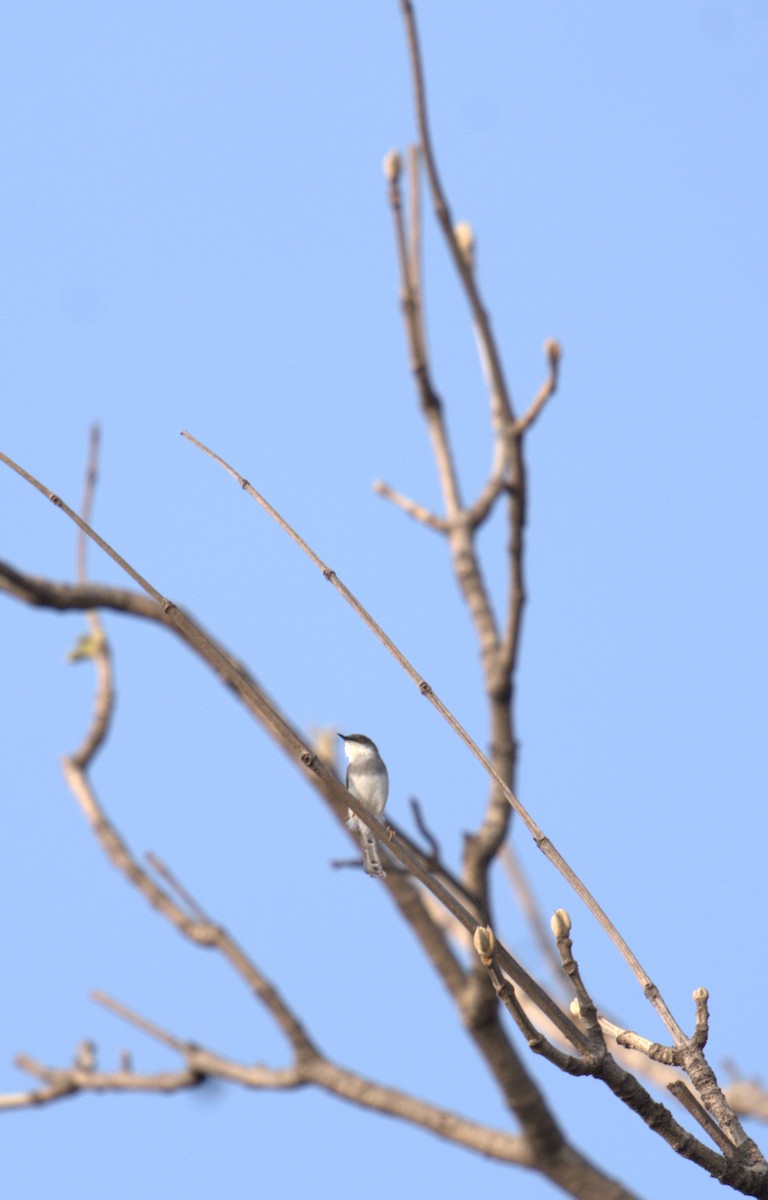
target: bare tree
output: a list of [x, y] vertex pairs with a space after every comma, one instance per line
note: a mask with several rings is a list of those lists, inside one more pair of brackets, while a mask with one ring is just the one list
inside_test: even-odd
[[[315, 1086], [371, 1110], [395, 1116], [485, 1156], [539, 1173], [569, 1195], [599, 1200], [634, 1194], [596, 1165], [568, 1138], [551, 1104], [527, 1067], [529, 1050], [565, 1073], [599, 1080], [675, 1152], [736, 1191], [754, 1197], [768, 1197], [768, 1164], [739, 1121], [742, 1113], [765, 1116], [766, 1096], [753, 1084], [722, 1088], [706, 1055], [709, 1016], [707, 989], [695, 990], [691, 1013], [676, 1016], [621, 934], [516, 795], [515, 684], [525, 600], [526, 440], [557, 389], [561, 350], [552, 339], [545, 343], [546, 372], [541, 388], [521, 412], [516, 411], [475, 268], [473, 231], [453, 221], [430, 135], [420, 49], [412, 3], [400, 0], [414, 89], [419, 144], [385, 159], [385, 173], [394, 228], [405, 334], [418, 403], [430, 438], [442, 495], [441, 513], [381, 482], [376, 491], [444, 541], [477, 643], [487, 706], [490, 752], [487, 757], [432, 688], [340, 579], [241, 473], [189, 433], [184, 436], [230, 475], [282, 528], [384, 645], [487, 773], [490, 787], [482, 819], [466, 838], [459, 870], [449, 865], [421, 807], [413, 802], [420, 845], [394, 823], [375, 818], [340, 784], [327, 738], [312, 744], [287, 718], [241, 662], [183, 609], [164, 596], [95, 532], [89, 521], [98, 463], [98, 440], [94, 435], [80, 515], [4, 454], [2, 460], [70, 517], [81, 531], [77, 578], [72, 584], [37, 577], [8, 564], [0, 564], [0, 586], [10, 598], [46, 609], [84, 611], [89, 627], [74, 654], [93, 661], [96, 677], [93, 715], [81, 745], [64, 759], [64, 775], [104, 853], [125, 878], [185, 939], [220, 954], [283, 1035], [293, 1055], [289, 1066], [273, 1067], [238, 1061], [180, 1037], [103, 992], [94, 999], [177, 1054], [177, 1070], [139, 1073], [127, 1059], [115, 1070], [98, 1069], [90, 1042], [77, 1047], [72, 1065], [52, 1066], [23, 1054], [17, 1062], [34, 1080], [28, 1091], [0, 1096], [4, 1110], [42, 1105], [85, 1092], [176, 1092], [216, 1079], [263, 1091]], [[322, 1051], [297, 1006], [156, 855], [143, 862], [129, 849], [94, 790], [90, 771], [114, 717], [112, 651], [99, 613], [110, 609], [161, 625], [201, 659], [291, 758], [340, 824], [350, 809], [366, 823], [382, 845], [388, 873], [384, 885], [442, 985], [513, 1120], [513, 1131], [493, 1128], [342, 1067]], [[424, 180], [445, 245], [468, 303], [487, 391], [492, 450], [487, 479], [475, 497], [465, 499], [444, 405], [429, 361], [421, 257], [421, 188]], [[582, 900], [625, 959], [669, 1036], [664, 1046], [606, 1016], [575, 959], [570, 915], [560, 908], [546, 927], [507, 839], [514, 821], [516, 837], [529, 836]], [[547, 988], [497, 937], [490, 869], [498, 859], [505, 864], [523, 913], [552, 968]], [[479, 552], [478, 534], [490, 517], [503, 512], [507, 589], [501, 610], [492, 601]], [[85, 566], [88, 537], [111, 556], [139, 588], [127, 590], [90, 583]], [[695, 1135], [682, 1122], [681, 1106], [699, 1127]]]

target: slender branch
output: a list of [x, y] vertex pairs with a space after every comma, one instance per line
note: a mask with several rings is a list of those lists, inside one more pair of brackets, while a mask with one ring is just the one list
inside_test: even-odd
[[80, 746], [70, 758], [76, 769], [84, 769], [96, 754], [106, 739], [113, 716], [115, 692], [111, 653], [102, 623], [96, 611], [89, 610], [86, 615], [91, 633], [79, 642], [79, 648], [70, 654], [70, 659], [87, 657], [93, 659], [97, 681], [92, 719], [89, 727]]
[[551, 928], [555, 937], [557, 949], [561, 958], [562, 970], [574, 989], [576, 998], [572, 1008], [576, 1007], [579, 1015], [585, 1026], [590, 1048], [590, 1054], [596, 1063], [601, 1063], [607, 1052], [605, 1040], [598, 1018], [596, 1006], [583, 980], [579, 966], [573, 954], [570, 917], [564, 909], [557, 909], [551, 920]]
[[657, 1043], [632, 1031], [624, 1029], [602, 1015], [599, 1018], [601, 1028], [605, 1036], [609, 1037], [615, 1040], [618, 1046], [642, 1054], [651, 1061], [667, 1066], [676, 1066], [680, 1064], [675, 1048]]
[[545, 921], [532, 889], [513, 844], [509, 842], [502, 847], [500, 858], [512, 887], [520, 910], [526, 919], [539, 949], [551, 972], [553, 978], [561, 991], [565, 990], [560, 958], [555, 951], [551, 940], [549, 927]]
[[0, 1110], [44, 1104], [80, 1092], [128, 1091], [173, 1092], [198, 1086], [206, 1080], [216, 1078], [254, 1089], [289, 1089], [312, 1085], [362, 1107], [391, 1115], [432, 1132], [445, 1139], [499, 1161], [536, 1166], [533, 1148], [526, 1137], [496, 1130], [414, 1097], [397, 1089], [378, 1084], [334, 1063], [320, 1055], [304, 1056], [289, 1067], [277, 1069], [241, 1064], [193, 1043], [185, 1042], [123, 1004], [102, 993], [94, 993], [94, 999], [121, 1019], [178, 1053], [185, 1059], [185, 1070], [140, 1074], [129, 1071], [103, 1072], [73, 1068], [47, 1068], [29, 1056], [18, 1056], [17, 1066], [47, 1084], [43, 1089], [0, 1096]]
[[509, 420], [513, 419], [512, 411], [503, 371], [487, 313], [482, 303], [472, 268], [457, 239], [452, 218], [438, 172], [429, 129], [423, 71], [414, 11], [410, 0], [400, 0], [401, 11], [404, 19], [410, 60], [421, 148], [436, 214], [464, 289], [486, 350], [494, 390]]
[[467, 1120], [448, 1110], [435, 1106], [391, 1088], [380, 1085], [325, 1061], [317, 1061], [308, 1065], [304, 1073], [308, 1079], [339, 1097], [365, 1107], [395, 1116], [429, 1130], [439, 1136], [496, 1160], [528, 1166], [536, 1166], [533, 1147], [527, 1137], [504, 1132]]
[[[168, 869], [156, 859], [151, 860], [159, 874], [180, 897], [182, 904], [196, 915], [193, 920], [168, 892], [158, 885], [132, 854], [98, 801], [88, 776], [88, 768], [103, 738], [102, 724], [109, 720], [113, 699], [106, 639], [102, 635], [96, 654], [99, 671], [92, 727], [79, 751], [63, 760], [62, 766], [66, 780], [107, 857], [131, 884], [184, 936], [197, 945], [216, 948], [246, 983], [271, 1014], [299, 1058], [316, 1054], [316, 1049], [299, 1021], [272, 985], [225, 930], [213, 924]], [[86, 532], [90, 528], [82, 521], [82, 527]], [[100, 994], [100, 1002], [109, 1003]]]
[[[23, 1092], [16, 1092], [0, 1094], [0, 1111], [5, 1111], [26, 1108], [35, 1108], [67, 1098], [74, 1096], [79, 1089], [75, 1083], [70, 1081], [62, 1082]], [[16, 1066], [21, 1066], [26, 1059], [22, 1056], [17, 1056]]]
[[111, 609], [172, 626], [155, 602], [145, 595], [126, 589], [90, 583], [77, 584], [65, 583], [55, 583], [47, 579], [20, 572], [10, 564], [0, 560], [0, 590], [14, 598], [32, 605], [61, 610]]
[[29, 1092], [0, 1095], [0, 1110], [39, 1106], [83, 1092], [126, 1092], [171, 1093], [201, 1086], [207, 1079], [218, 1079], [256, 1090], [290, 1090], [313, 1084], [322, 1090], [364, 1108], [393, 1116], [434, 1133], [443, 1139], [497, 1161], [535, 1167], [534, 1151], [526, 1138], [486, 1126], [392, 1088], [375, 1083], [324, 1060], [284, 1069], [272, 1069], [233, 1063], [208, 1051], [190, 1048], [188, 1054], [191, 1065], [182, 1070], [140, 1074], [126, 1071], [88, 1073], [71, 1069], [46, 1068], [28, 1056], [21, 1056], [18, 1062], [22, 1069], [46, 1082], [46, 1086]]
[[169, 868], [158, 856], [151, 852], [146, 852], [145, 857], [149, 865], [177, 896], [181, 902], [190, 912], [194, 913], [196, 919], [201, 922], [211, 923], [211, 919], [202, 907], [178, 879]]
[[[70, 661], [77, 661], [89, 658], [93, 660], [97, 678], [97, 686], [92, 721], [81, 745], [72, 758], [83, 767], [94, 757], [107, 737], [114, 710], [114, 680], [110, 648], [98, 609], [92, 609], [85, 614], [90, 633], [81, 638], [69, 657]], [[100, 436], [99, 427], [94, 425], [91, 430], [81, 511], [83, 521], [88, 523], [93, 506], [98, 475]], [[80, 528], [77, 539], [76, 572], [79, 584], [87, 584], [87, 555], [88, 537]]]
[[[405, 327], [411, 365], [436, 462], [446, 516], [439, 525], [434, 515], [383, 485], [375, 489], [396, 503], [411, 516], [434, 528], [442, 528], [448, 535], [455, 575], [477, 632], [486, 684], [491, 691], [498, 651], [499, 637], [490, 597], [483, 578], [473, 541], [474, 526], [466, 519], [456, 467], [442, 407], [432, 382], [425, 344], [420, 259], [420, 216], [416, 153], [411, 153], [409, 160], [411, 187], [411, 238], [410, 243], [404, 224], [399, 182], [400, 156], [390, 155], [385, 162], [400, 271]], [[476, 897], [483, 913], [488, 915], [490, 903], [487, 880], [487, 866], [492, 854], [504, 838], [510, 817], [510, 810], [494, 789], [491, 804], [492, 814], [485, 824], [493, 829], [492, 837], [475, 840], [474, 847], [488, 846], [488, 853], [474, 856], [479, 869], [465, 873], [464, 889]], [[511, 782], [511, 774], [503, 761], [498, 764]], [[484, 1006], [486, 998], [478, 992], [478, 1007]]]
[[[171, 631], [204, 660], [226, 685], [234, 687], [230, 666], [248, 687], [263, 692], [262, 688], [244, 664], [237, 659], [196, 622], [180, 609], [181, 619], [169, 615], [149, 596], [127, 589], [93, 583], [75, 584], [51, 581], [44, 578], [21, 572], [0, 559], [0, 591], [24, 603], [60, 611], [76, 611], [103, 609], [119, 612], [153, 622]], [[201, 636], [201, 643], [196, 645], [190, 640], [189, 627], [197, 628]], [[210, 658], [203, 653], [201, 647], [210, 644], [215, 649], [216, 655]]]
[[[480, 296], [474, 257], [474, 234], [466, 222], [455, 226], [439, 174], [429, 126], [423, 67], [414, 10], [410, 0], [400, 0], [407, 40], [420, 145], [436, 216], [470, 307], [479, 354], [489, 393], [494, 442], [493, 460], [489, 478], [478, 500], [462, 513], [447, 508], [455, 570], [479, 636], [486, 689], [490, 703], [492, 756], [497, 770], [507, 786], [514, 787], [517, 756], [512, 698], [525, 596], [523, 568], [524, 532], [526, 517], [526, 482], [521, 437], [548, 398], [542, 394], [527, 420], [518, 428], [500, 357], [487, 311]], [[475, 552], [472, 535], [488, 515], [503, 489], [508, 492], [510, 577], [504, 635], [500, 635]], [[494, 785], [479, 830], [465, 842], [463, 878], [468, 890], [482, 897], [485, 908], [489, 910], [488, 871], [507, 834], [511, 814], [504, 793]]]
[[191, 1047], [190, 1043], [184, 1042], [156, 1023], [149, 1020], [102, 991], [96, 990], [91, 993], [92, 1000], [111, 1013], [153, 1039], [158, 1041], [181, 1054], [185, 1054]]
[[[389, 198], [393, 219], [401, 283], [401, 299], [411, 366], [431, 442], [449, 523], [462, 510], [462, 500], [455, 463], [446, 425], [442, 416], [442, 405], [432, 382], [424, 335], [420, 281], [420, 261], [412, 257], [404, 221], [400, 184], [401, 162], [399, 154], [391, 153], [385, 160], [385, 174], [389, 184]], [[415, 193], [414, 202], [419, 198]]]
[[717, 1124], [698, 1101], [687, 1086], [684, 1081], [673, 1081], [667, 1085], [670, 1092], [696, 1120], [721, 1151], [732, 1156], [735, 1147], [722, 1132]]
[[319, 1056], [278, 1069], [239, 1063], [192, 1043], [183, 1042], [125, 1006], [108, 998], [102, 998], [118, 1016], [180, 1053], [185, 1061], [185, 1070], [144, 1074], [122, 1070], [114, 1072], [46, 1067], [26, 1055], [17, 1060], [22, 1069], [44, 1082], [45, 1087], [28, 1092], [0, 1096], [0, 1110], [45, 1104], [81, 1092], [174, 1092], [199, 1086], [214, 1078], [254, 1089], [286, 1090], [312, 1085], [361, 1107], [387, 1114], [497, 1161], [516, 1164], [536, 1169], [573, 1195], [605, 1200], [635, 1200], [634, 1195], [605, 1176], [561, 1139], [551, 1155], [542, 1158], [540, 1146], [524, 1135], [512, 1134], [478, 1123], [390, 1087], [379, 1084]]
[[447, 521], [433, 513], [424, 506], [413, 501], [409, 498], [391, 488], [387, 483], [380, 481], [373, 483], [373, 491], [377, 494], [393, 503], [409, 516], [418, 522], [438, 532], [446, 533], [450, 526]]
[[465, 509], [463, 517], [470, 530], [477, 531], [487, 519], [493, 510], [496, 500], [509, 488], [505, 478], [505, 462], [499, 467], [493, 469], [483, 489], [474, 502]]
[[[100, 427], [95, 423], [90, 430], [89, 448], [81, 509], [81, 515], [84, 522], [90, 523], [96, 486], [98, 479], [98, 471], [100, 444]], [[88, 538], [84, 531], [80, 529], [77, 542], [77, 563], [76, 576], [79, 582], [85, 582], [87, 578], [87, 554]]]
[[73, 1069], [46, 1068], [27, 1055], [17, 1056], [17, 1065], [26, 1072], [44, 1081], [45, 1086], [25, 1092], [0, 1094], [0, 1111], [41, 1106], [74, 1096], [81, 1092], [105, 1092], [109, 1091], [173, 1093], [198, 1086], [204, 1081], [199, 1073], [191, 1069], [143, 1074], [125, 1071], [109, 1072], [86, 1072]]
[[117, 831], [105, 815], [88, 781], [84, 770], [75, 757], [65, 757], [62, 764], [65, 780], [75, 796], [106, 856], [125, 878], [143, 894], [146, 900], [185, 936], [201, 945], [210, 946], [214, 943], [215, 935], [213, 928], [206, 922], [193, 921], [147, 873], [138, 863]]
[[132, 854], [102, 810], [83, 770], [71, 759], [64, 759], [65, 777], [109, 860], [161, 915], [165, 917], [184, 937], [200, 947], [217, 949], [273, 1017], [298, 1056], [317, 1054], [317, 1050], [302, 1024], [267, 978], [229, 934], [221, 927], [207, 920], [192, 919], [172, 898], [169, 893], [157, 885]]
[[547, 402], [553, 395], [557, 387], [561, 349], [559, 343], [553, 339], [549, 339], [545, 342], [544, 349], [549, 365], [549, 374], [533, 401], [530, 408], [513, 424], [512, 431], [514, 435], [519, 437], [531, 427], [541, 412]]
[[404, 246], [406, 271], [405, 275], [409, 299], [412, 304], [410, 316], [412, 320], [417, 359], [424, 364], [428, 363], [424, 301], [422, 282], [421, 225], [421, 205], [419, 151], [417, 146], [412, 145], [408, 147], [407, 162], [408, 188], [409, 189], [407, 227], [408, 235]]
[[[491, 601], [482, 574], [473, 542], [473, 527], [466, 521], [457, 470], [442, 406], [433, 385], [424, 340], [419, 260], [409, 243], [404, 223], [400, 190], [400, 156], [390, 154], [385, 161], [400, 273], [403, 314], [411, 366], [434, 454], [445, 510], [442, 526], [448, 536], [455, 575], [477, 633], [486, 681], [493, 675], [499, 638]], [[427, 511], [381, 484], [376, 490], [398, 503], [411, 516], [437, 528], [436, 522]], [[489, 905], [486, 878], [482, 873], [466, 881], [467, 889], [475, 894], [486, 911]], [[503, 838], [509, 818], [509, 811], [504, 804], [498, 839]], [[412, 184], [412, 206], [418, 203], [418, 192]]]
[[481, 963], [486, 969], [499, 1000], [510, 1013], [532, 1051], [541, 1055], [565, 1073], [572, 1075], [584, 1075], [591, 1072], [591, 1066], [579, 1057], [564, 1053], [552, 1044], [533, 1024], [516, 994], [514, 986], [504, 977], [497, 964], [497, 944], [493, 930], [489, 927], [478, 926], [474, 933], [473, 944]]

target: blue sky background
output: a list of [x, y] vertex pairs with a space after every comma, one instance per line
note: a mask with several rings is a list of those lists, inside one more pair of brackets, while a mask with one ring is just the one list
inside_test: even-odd
[[[406, 56], [397, 3], [67, 3], [7, 0], [0, 18], [0, 123], [3, 129], [1, 447], [76, 506], [91, 422], [103, 424], [102, 473], [93, 523], [160, 590], [186, 605], [247, 664], [300, 727], [359, 728], [375, 737], [391, 769], [391, 814], [408, 826], [408, 796], [418, 795], [453, 862], [485, 802], [486, 779], [397, 667], [289, 542], [231, 481], [178, 436], [185, 427], [225, 456], [281, 509], [360, 597], [481, 743], [488, 737], [475, 646], [440, 541], [371, 494], [375, 478], [437, 506], [437, 485], [407, 368], [381, 157], [415, 137]], [[437, 153], [456, 217], [475, 226], [480, 276], [519, 409], [526, 407], [544, 376], [542, 340], [556, 335], [564, 347], [562, 389], [530, 437], [529, 602], [519, 678], [520, 797], [618, 924], [685, 1027], [692, 1027], [694, 987], [711, 990], [711, 1061], [764, 1076], [762, 915], [765, 910], [766, 557], [766, 85], [768, 10], [756, 0], [648, 0], [643, 4], [422, 0], [418, 5]], [[109, 615], [120, 694], [115, 730], [94, 774], [101, 799], [133, 848], [158, 852], [285, 992], [329, 1055], [363, 1073], [501, 1127], [505, 1111], [382, 889], [328, 862], [349, 852], [346, 840], [293, 768], [202, 667], [161, 631]], [[83, 618], [39, 613], [4, 601], [0, 650], [6, 699], [0, 902], [4, 951], [0, 1004], [2, 1090], [26, 1085], [11, 1063], [18, 1051], [66, 1064], [80, 1038], [93, 1036], [105, 1067], [128, 1045], [141, 1069], [171, 1065], [173, 1057], [92, 1005], [88, 990], [99, 986], [177, 1033], [249, 1061], [286, 1062], [282, 1040], [223, 964], [182, 942], [103, 860], [62, 780], [57, 760], [80, 742], [91, 711], [91, 671], [65, 663]], [[318, 1094], [260, 1095], [216, 1087], [188, 1097], [90, 1097], [5, 1117], [4, 1176], [9, 1196], [253, 1196], [447, 1195], [522, 1187], [527, 1200], [554, 1196], [551, 1186]], [[680, 1160], [599, 1087], [529, 1063], [577, 1145], [645, 1196], [721, 1196], [720, 1187]], [[425, 236], [429, 340], [469, 496], [483, 483], [489, 458], [486, 405], [464, 302], [430, 227]], [[517, 841], [545, 910], [569, 907], [581, 966], [600, 1003], [648, 1037], [664, 1035], [624, 965], [543, 858]], [[73, 577], [75, 529], [13, 474], [0, 472], [0, 555], [35, 574]], [[498, 876], [500, 923], [511, 948], [535, 964], [535, 949]], [[502, 529], [483, 533], [490, 585], [503, 594]], [[123, 585], [117, 567], [94, 552], [92, 577]]]

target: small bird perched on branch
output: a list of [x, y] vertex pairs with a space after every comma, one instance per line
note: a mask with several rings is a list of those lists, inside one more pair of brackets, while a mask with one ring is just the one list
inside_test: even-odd
[[[384, 810], [388, 795], [388, 772], [375, 744], [367, 737], [361, 734], [339, 735], [344, 743], [344, 750], [349, 762], [346, 775], [346, 787], [375, 817], [380, 818]], [[365, 873], [372, 877], [384, 878], [386, 874], [380, 860], [374, 836], [362, 820], [349, 809], [347, 825], [349, 829], [358, 833], [362, 847]]]

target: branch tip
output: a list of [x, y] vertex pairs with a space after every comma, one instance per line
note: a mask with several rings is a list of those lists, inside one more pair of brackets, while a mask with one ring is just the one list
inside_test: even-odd
[[475, 930], [473, 936], [473, 941], [474, 947], [483, 965], [487, 967], [491, 966], [494, 960], [496, 952], [496, 941], [495, 936], [491, 927], [478, 925]]
[[557, 909], [553, 915], [550, 922], [552, 932], [555, 938], [559, 939], [569, 936], [572, 926], [571, 919], [567, 911], [563, 909]]
[[383, 172], [388, 182], [393, 185], [398, 183], [402, 169], [402, 158], [398, 151], [393, 149], [386, 154], [383, 161]]

